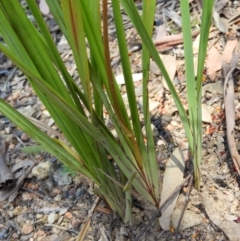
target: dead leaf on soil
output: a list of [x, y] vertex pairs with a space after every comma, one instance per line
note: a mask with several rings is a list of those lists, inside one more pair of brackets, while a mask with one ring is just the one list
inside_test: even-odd
[[225, 80], [224, 83], [224, 101], [225, 111], [227, 130], [227, 136], [228, 144], [231, 156], [238, 174], [240, 174], [240, 157], [238, 153], [236, 145], [234, 136], [235, 120], [235, 113], [234, 92], [234, 83], [232, 74], [238, 63], [239, 55], [240, 54], [235, 52], [232, 57], [232, 61], [231, 61], [230, 65], [223, 63], [223, 72]]
[[227, 27], [220, 17], [219, 13], [217, 13], [214, 9], [213, 13], [213, 17], [215, 25], [222, 33], [227, 33]]
[[[193, 212], [189, 210], [185, 210], [183, 216], [180, 227], [180, 230], [182, 230], [199, 225], [202, 221], [202, 217], [200, 215]], [[182, 209], [176, 208], [173, 213], [172, 216], [172, 226], [176, 229], [177, 229], [180, 218], [182, 213]]]
[[25, 178], [28, 176], [32, 169], [34, 165], [34, 161], [30, 160], [27, 160], [16, 163], [11, 170], [15, 175], [15, 179], [17, 179], [16, 183], [15, 184], [12, 188], [5, 190], [0, 191], [0, 202], [2, 202], [7, 200], [10, 202], [12, 202], [15, 198], [18, 193], [18, 191], [20, 188]]
[[222, 55], [221, 59], [221, 63], [223, 62], [230, 63], [232, 60], [232, 55], [234, 51], [234, 50], [238, 44], [238, 40], [236, 39], [232, 39], [234, 40], [229, 39], [227, 42]]
[[156, 35], [155, 39], [160, 39], [166, 36], [167, 33], [165, 24], [162, 24], [156, 28]]
[[236, 222], [227, 221], [223, 220], [223, 219], [219, 212], [214, 208], [215, 206], [215, 204], [213, 200], [209, 195], [205, 194], [201, 194], [201, 198], [204, 205], [205, 211], [206, 209], [207, 214], [213, 223], [221, 229], [226, 235], [230, 241], [239, 241], [240, 233], [240, 224], [234, 223]]
[[208, 123], [212, 123], [212, 113], [213, 111], [215, 109], [210, 106], [207, 106], [206, 104], [202, 104], [202, 121]]
[[193, 52], [194, 56], [196, 54], [198, 54], [199, 50], [200, 37], [200, 33], [195, 39], [193, 43]]
[[[185, 161], [184, 156], [182, 151], [179, 147], [175, 149], [175, 150], [170, 157], [166, 165], [166, 169], [164, 175], [160, 206], [164, 203], [173, 192], [178, 185], [183, 181], [183, 176], [185, 164]], [[170, 226], [171, 216], [175, 207], [179, 193], [178, 191], [167, 205], [163, 208], [161, 217], [159, 218], [160, 226], [165, 230], [170, 230]]]
[[212, 81], [213, 80], [214, 80], [216, 76], [216, 71], [221, 69], [221, 64], [219, 60], [221, 57], [220, 53], [219, 52], [215, 47], [216, 46], [211, 46], [213, 47], [209, 50], [207, 59], [206, 63], [208, 75]]
[[8, 190], [8, 189], [13, 187], [15, 183], [15, 179], [13, 174], [9, 168], [8, 167], [5, 160], [6, 145], [5, 141], [1, 141], [0, 144], [0, 190]]
[[[232, 58], [232, 54], [238, 43], [238, 40], [236, 39], [232, 40], [228, 40], [225, 47], [221, 57], [219, 57], [219, 54], [216, 48], [214, 47], [212, 47], [208, 55], [207, 63], [208, 73], [209, 76], [211, 80], [214, 80], [217, 71], [218, 71], [222, 68], [222, 64], [223, 62], [230, 63]], [[218, 56], [218, 60], [217, 58]]]
[[216, 2], [214, 6], [215, 11], [220, 12], [229, 1], [230, 0], [220, 0]]
[[[176, 60], [175, 56], [167, 55], [160, 55], [160, 56], [165, 67], [171, 80], [173, 81], [174, 78], [176, 73]], [[169, 89], [166, 82], [166, 81], [163, 77], [163, 83], [164, 89], [165, 87], [168, 91]]]

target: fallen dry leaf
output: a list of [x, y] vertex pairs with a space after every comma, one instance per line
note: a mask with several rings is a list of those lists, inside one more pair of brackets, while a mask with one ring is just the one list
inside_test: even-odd
[[160, 39], [166, 36], [167, 33], [165, 24], [161, 24], [160, 26], [157, 26], [156, 31], [156, 35], [155, 39]]
[[[173, 192], [178, 185], [183, 181], [183, 176], [185, 165], [185, 161], [184, 156], [182, 151], [179, 147], [175, 149], [175, 150], [170, 157], [166, 165], [166, 169], [164, 175], [162, 190], [160, 207], [162, 205]], [[160, 226], [165, 230], [170, 230], [170, 226], [171, 216], [175, 207], [179, 193], [178, 191], [167, 205], [163, 208], [161, 217], [159, 218]]]
[[219, 60], [221, 57], [220, 53], [219, 52], [215, 47], [216, 46], [211, 46], [213, 47], [209, 50], [207, 59], [206, 63], [208, 75], [212, 81], [213, 80], [214, 80], [216, 76], [216, 71], [221, 69], [221, 64]]
[[[232, 39], [234, 40], [228, 40], [221, 56], [220, 58], [219, 55], [218, 51], [212, 47], [213, 48], [209, 51], [213, 51], [208, 55], [208, 61], [207, 59], [208, 67], [208, 74], [211, 80], [214, 80], [217, 71], [218, 71], [222, 68], [222, 64], [223, 62], [230, 63], [232, 58], [232, 54], [238, 43], [238, 40], [236, 39]], [[218, 60], [217, 61], [217, 56], [219, 57]], [[211, 62], [213, 63], [210, 63]]]
[[202, 121], [208, 123], [212, 123], [212, 117], [211, 115], [214, 109], [209, 106], [207, 106], [204, 104], [202, 104]]
[[34, 165], [34, 162], [31, 160], [26, 160], [24, 161], [18, 162], [11, 168], [12, 173], [14, 173], [20, 169], [21, 169], [21, 172], [17, 172], [15, 175], [15, 179], [17, 179], [17, 180], [14, 186], [11, 188], [7, 190], [1, 190], [0, 193], [0, 202], [6, 201], [8, 199], [9, 202], [13, 201], [17, 194], [18, 194], [18, 190], [19, 190], [25, 178], [28, 176], [32, 169]]
[[[183, 216], [179, 230], [183, 230], [187, 228], [193, 227], [200, 224], [202, 221], [202, 217], [200, 215], [193, 212], [189, 210], [185, 210]], [[182, 209], [176, 208], [173, 213], [172, 216], [172, 226], [176, 229], [177, 229], [179, 220], [181, 216], [182, 212]]]
[[205, 194], [201, 194], [202, 201], [204, 205], [205, 211], [206, 209], [207, 214], [212, 222], [222, 230], [226, 235], [230, 241], [239, 241], [240, 233], [240, 224], [234, 223], [236, 222], [227, 221], [223, 220], [223, 219], [219, 212], [215, 209], [215, 205], [213, 200], [209, 195]]
[[221, 59], [220, 58], [221, 63], [223, 62], [230, 63], [232, 59], [232, 55], [234, 51], [234, 50], [238, 44], [238, 40], [236, 39], [231, 39], [229, 40], [228, 40], [224, 49]]
[[213, 17], [215, 25], [222, 33], [227, 33], [227, 27], [220, 17], [219, 13], [218, 13], [215, 11], [213, 11]]
[[14, 186], [15, 182], [15, 178], [12, 172], [8, 167], [5, 160], [6, 145], [5, 141], [0, 141], [0, 190], [6, 189], [4, 190], [10, 189]]
[[22, 230], [21, 230], [23, 234], [29, 234], [34, 230], [34, 226], [30, 223], [25, 223], [23, 227], [22, 226]]
[[200, 34], [198, 34], [193, 43], [193, 52], [194, 56], [196, 54], [198, 54], [199, 50], [200, 36]]
[[234, 91], [234, 83], [232, 74], [236, 67], [238, 63], [239, 55], [239, 53], [234, 53], [230, 65], [227, 65], [225, 62], [223, 65], [223, 71], [225, 80], [224, 83], [224, 101], [225, 111], [227, 130], [227, 136], [228, 144], [231, 156], [238, 174], [240, 174], [240, 156], [239, 156], [235, 141], [234, 135], [235, 121], [235, 112]]
[[[171, 80], [173, 81], [174, 78], [176, 73], [176, 60], [175, 56], [167, 55], [160, 55], [160, 56], [165, 67]], [[163, 85], [168, 91], [169, 89], [167, 85], [166, 81], [163, 77]]]

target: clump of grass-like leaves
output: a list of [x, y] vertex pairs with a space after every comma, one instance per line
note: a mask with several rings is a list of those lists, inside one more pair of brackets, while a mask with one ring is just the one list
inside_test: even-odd
[[[107, 6], [107, 0], [102, 1], [102, 15], [99, 1], [66, 0], [58, 1], [46, 0], [55, 19], [71, 47], [81, 82], [82, 89], [78, 87], [68, 72], [63, 62], [35, 1], [25, 0], [35, 20], [34, 26], [22, 8], [18, 0], [0, 0], [0, 33], [4, 40], [0, 45], [0, 50], [9, 57], [12, 61], [27, 77], [34, 90], [67, 140], [53, 140], [3, 100], [0, 100], [0, 111], [34, 139], [47, 151], [51, 153], [67, 166], [76, 171], [86, 176], [97, 185], [96, 193], [102, 196], [113, 210], [117, 211], [126, 221], [130, 221], [131, 196], [138, 194], [158, 207], [160, 200], [160, 185], [157, 166], [148, 105], [148, 92], [143, 90], [143, 100], [144, 125], [146, 129], [147, 143], [143, 138], [134, 89], [119, 0], [112, 0], [112, 4], [119, 49], [129, 104], [131, 119], [129, 117], [111, 69], [108, 45]], [[201, 82], [211, 16], [213, 1], [204, 1], [202, 21], [197, 80], [195, 81], [193, 66], [192, 41], [190, 31], [189, 1], [181, 0], [181, 8], [182, 12], [189, 110], [189, 119], [186, 113], [176, 91], [156, 50], [151, 39], [156, 0], [143, 0], [143, 14], [141, 19], [133, 2], [129, 0], [120, 0], [122, 5], [136, 28], [143, 41], [142, 61], [143, 75], [143, 89], [147, 90], [150, 55], [159, 66], [173, 96], [184, 126], [194, 160], [196, 185], [199, 186], [199, 168], [201, 156]], [[118, 135], [117, 140], [104, 123], [103, 115], [104, 107], [108, 114]], [[87, 52], [87, 45], [90, 51], [90, 57]]]

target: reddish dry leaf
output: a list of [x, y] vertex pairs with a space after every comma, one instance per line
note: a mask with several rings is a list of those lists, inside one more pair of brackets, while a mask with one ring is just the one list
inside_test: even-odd
[[166, 36], [166, 32], [167, 33], [165, 24], [161, 24], [163, 25], [158, 26], [156, 30], [157, 32], [155, 40], [156, 39], [161, 39]]
[[216, 71], [221, 69], [221, 64], [219, 60], [221, 57], [220, 53], [218, 51], [213, 45], [208, 54], [208, 57], [206, 63], [208, 75], [209, 76], [211, 80], [215, 79], [216, 75]]
[[237, 150], [235, 141], [234, 137], [235, 117], [235, 113], [234, 92], [234, 83], [233, 79], [232, 74], [238, 63], [239, 55], [239, 53], [234, 53], [232, 57], [232, 59], [230, 65], [229, 65], [225, 63], [223, 65], [223, 71], [225, 80], [224, 83], [224, 101], [225, 111], [227, 130], [227, 136], [228, 144], [231, 156], [236, 169], [239, 175], [240, 173], [240, 157]]
[[232, 58], [232, 54], [238, 43], [238, 40], [236, 39], [232, 40], [228, 40], [226, 45], [222, 54], [222, 56], [219, 56], [219, 53], [215, 47], [213, 46], [210, 51], [208, 55], [207, 64], [208, 70], [208, 74], [211, 80], [214, 80], [217, 71], [218, 71], [222, 68], [222, 64], [223, 62], [228, 63], [230, 63]]
[[23, 225], [21, 232], [22, 230], [22, 234], [28, 234], [32, 233], [33, 229], [34, 231], [34, 226], [30, 223], [25, 223], [24, 226]]
[[[168, 73], [171, 80], [173, 80], [175, 76], [176, 72], [176, 60], [175, 56], [167, 55], [161, 55], [161, 58], [164, 65]], [[168, 90], [169, 90], [166, 82], [164, 78], [163, 79], [163, 86]]]
[[230, 63], [232, 59], [232, 54], [238, 43], [238, 40], [236, 39], [232, 39], [234, 40], [228, 40], [223, 52], [222, 56], [220, 62], [221, 60], [221, 64], [223, 62]]

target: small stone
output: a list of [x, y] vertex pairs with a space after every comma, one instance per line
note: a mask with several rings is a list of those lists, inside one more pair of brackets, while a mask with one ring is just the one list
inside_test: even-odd
[[19, 236], [18, 233], [14, 232], [12, 236], [12, 238], [17, 240], [18, 238], [19, 240]]
[[58, 169], [54, 172], [53, 177], [54, 181], [60, 186], [63, 186], [68, 185], [72, 183], [72, 177], [68, 174], [70, 173], [64, 172], [62, 172], [64, 171], [60, 168]]
[[59, 217], [59, 215], [55, 213], [50, 213], [48, 217], [48, 223], [51, 224], [55, 223], [58, 219]]
[[37, 236], [42, 236], [46, 233], [41, 229], [40, 229], [36, 232]]
[[54, 234], [50, 235], [41, 240], [42, 241], [59, 241], [60, 239], [58, 235]]
[[74, 229], [77, 230], [79, 229], [81, 222], [79, 219], [74, 219], [76, 218], [73, 219], [71, 224]]
[[28, 201], [33, 199], [33, 197], [31, 193], [24, 192], [23, 194], [22, 192], [22, 197], [23, 201]]
[[17, 206], [13, 211], [13, 214], [16, 216], [20, 215], [22, 212], [22, 207], [21, 206]]
[[46, 107], [45, 106], [41, 104], [40, 107], [41, 112], [42, 111], [46, 110]]
[[[151, 127], [153, 134], [153, 136], [156, 137], [159, 135], [157, 128], [152, 124], [151, 123]], [[146, 137], [146, 132], [145, 125], [142, 129], [142, 132], [145, 137]]]
[[43, 214], [38, 213], [37, 215], [36, 213], [36, 219], [40, 219], [43, 218]]
[[50, 118], [47, 125], [50, 127], [55, 123], [54, 119], [52, 118]]
[[21, 140], [24, 141], [28, 141], [29, 140], [29, 136], [27, 134], [23, 133], [21, 136]]
[[158, 147], [159, 146], [163, 146], [161, 145], [165, 146], [166, 144], [163, 140], [159, 139], [157, 142]]
[[9, 144], [8, 150], [12, 151], [13, 150], [15, 149], [15, 144]]
[[65, 231], [61, 232], [61, 234], [59, 236], [59, 241], [64, 241], [72, 239], [71, 238], [71, 234]]
[[72, 214], [71, 212], [67, 212], [63, 215], [68, 219], [71, 219], [73, 215]]
[[32, 224], [30, 223], [25, 223], [22, 229], [22, 233], [26, 235], [26, 234], [30, 234], [33, 230], [34, 228]]
[[42, 162], [40, 163], [32, 169], [32, 175], [37, 177], [38, 181], [39, 180], [45, 179], [48, 176], [50, 169], [52, 165], [50, 162]]
[[216, 82], [207, 84], [202, 87], [202, 96], [204, 96], [206, 91], [209, 92], [216, 94], [222, 94], [223, 92], [223, 85], [222, 81], [220, 81]]
[[8, 212], [9, 216], [9, 218], [13, 218], [14, 214], [13, 215], [13, 210], [9, 210]]
[[11, 127], [9, 126], [5, 128], [5, 132], [6, 134], [10, 134], [11, 132]]
[[208, 123], [212, 123], [212, 118], [211, 114], [213, 113], [214, 109], [214, 108], [210, 106], [202, 105], [202, 121]]
[[155, 110], [155, 109], [159, 107], [160, 103], [157, 101], [151, 101], [150, 99], [149, 104], [149, 112], [151, 112]]
[[159, 74], [161, 73], [159, 68], [155, 62], [154, 61], [150, 61], [150, 70], [153, 74], [157, 75], [161, 75]]
[[46, 110], [43, 110], [42, 113], [44, 116], [45, 117], [50, 117], [50, 113]]
[[35, 191], [39, 189], [39, 185], [36, 183], [28, 183], [27, 186], [27, 188], [32, 190]]

